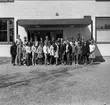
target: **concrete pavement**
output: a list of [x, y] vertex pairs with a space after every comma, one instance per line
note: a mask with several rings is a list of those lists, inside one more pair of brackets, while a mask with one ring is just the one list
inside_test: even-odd
[[84, 66], [85, 65], [73, 66], [28, 66], [30, 67], [24, 66], [13, 66], [9, 63], [0, 65], [0, 105], [102, 105], [107, 104], [105, 105], [110, 105], [110, 58], [105, 58], [105, 62], [99, 63], [95, 63], [94, 65], [90, 65]]

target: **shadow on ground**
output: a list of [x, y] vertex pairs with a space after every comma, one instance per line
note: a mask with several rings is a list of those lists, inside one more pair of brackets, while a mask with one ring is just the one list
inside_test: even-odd
[[74, 75], [68, 72], [70, 71], [69, 67], [67, 67], [63, 68], [54, 70], [50, 70], [45, 72], [41, 71], [42, 72], [38, 71], [35, 71], [37, 70], [32, 71], [29, 73], [27, 74], [29, 75], [23, 75], [19, 73], [12, 74], [10, 75], [11, 74], [4, 75], [0, 75], [0, 88], [4, 88], [6, 87], [13, 86], [17, 87], [15, 86], [20, 86], [24, 85], [26, 86], [30, 84], [30, 82], [35, 81], [37, 82], [35, 83], [42, 83], [48, 81], [50, 81], [57, 78], [61, 78], [71, 76], [72, 76]]

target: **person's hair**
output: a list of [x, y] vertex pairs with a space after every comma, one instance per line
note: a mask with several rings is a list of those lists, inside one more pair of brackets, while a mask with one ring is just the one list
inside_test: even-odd
[[94, 42], [93, 40], [90, 41], [92, 45]]
[[12, 44], [16, 44], [13, 40]]

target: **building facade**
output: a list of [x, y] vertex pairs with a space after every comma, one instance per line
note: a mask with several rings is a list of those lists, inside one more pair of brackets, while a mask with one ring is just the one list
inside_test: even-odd
[[96, 56], [110, 56], [110, 10], [110, 2], [106, 0], [73, 0], [69, 1], [49, 0], [0, 0], [0, 56], [5, 57], [10, 57], [10, 48], [11, 42], [16, 40], [18, 33], [23, 41], [23, 39], [26, 36], [29, 40], [35, 36], [39, 38], [42, 36], [43, 37], [47, 35], [57, 37], [63, 37], [72, 38], [70, 37], [76, 38], [78, 34], [81, 34], [81, 36], [85, 37], [85, 40], [92, 37], [96, 44]]

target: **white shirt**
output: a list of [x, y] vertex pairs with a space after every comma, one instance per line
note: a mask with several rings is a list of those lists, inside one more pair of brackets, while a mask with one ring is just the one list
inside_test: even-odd
[[47, 54], [49, 53], [49, 47], [44, 45], [43, 50], [44, 53]]
[[92, 44], [89, 45], [90, 51], [91, 52], [93, 52], [95, 49], [95, 45], [90, 45]]
[[32, 46], [32, 52], [36, 53], [34, 52], [36, 52], [36, 47], [34, 46]]
[[69, 45], [66, 45], [66, 52], [68, 52], [68, 49]]
[[75, 45], [78, 46], [78, 41], [75, 41]]
[[73, 44], [70, 40], [70, 44], [72, 47]]
[[38, 41], [35, 41], [35, 45], [37, 48], [38, 44]]
[[20, 43], [20, 39], [16, 39], [16, 45], [19, 45]]
[[54, 48], [51, 44], [50, 49], [50, 55], [53, 55], [53, 57], [55, 53]]
[[27, 46], [24, 48], [26, 49], [26, 53], [31, 53], [31, 47]]

